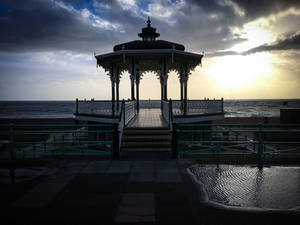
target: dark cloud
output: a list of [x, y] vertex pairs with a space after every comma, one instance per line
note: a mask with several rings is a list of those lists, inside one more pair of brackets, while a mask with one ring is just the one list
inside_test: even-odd
[[235, 2], [244, 10], [246, 14], [246, 18], [249, 20], [252, 20], [260, 17], [264, 17], [269, 15], [273, 13], [277, 13], [284, 10], [291, 8], [291, 7], [298, 8], [300, 7], [300, 1], [298, 0], [250, 0], [252, 1], [246, 0], [237, 0], [233, 1]]
[[297, 33], [291, 36], [280, 40], [274, 43], [267, 44], [256, 47], [249, 50], [244, 53], [245, 54], [250, 54], [258, 52], [270, 51], [283, 50], [299, 50], [300, 48], [300, 31], [297, 32]]
[[[291, 8], [291, 7], [298, 8], [300, 7], [300, 1], [298, 0], [242, 0], [232, 0], [233, 3], [236, 3], [239, 8], [242, 9], [246, 16], [242, 19], [244, 22], [256, 19], [261, 17], [265, 17], [273, 13], [277, 13], [284, 10]], [[226, 4], [227, 0], [187, 0], [189, 3], [198, 5], [206, 11], [211, 12], [218, 12], [222, 11], [227, 10], [226, 16], [231, 14], [233, 8], [230, 4]]]
[[[33, 0], [3, 0], [0, 4], [0, 29], [2, 30], [0, 38], [0, 51], [20, 52], [31, 51], [64, 50], [88, 53], [112, 51], [113, 45], [137, 39], [137, 34], [145, 24], [146, 16], [138, 9], [122, 7], [118, 1], [114, 0], [88, 1], [74, 0], [55, 1]], [[160, 39], [183, 43], [187, 50], [200, 51], [218, 51], [226, 49], [245, 40], [233, 35], [229, 27], [240, 27], [247, 21], [293, 7], [299, 7], [300, 1], [286, 0], [276, 0], [272, 1], [262, 0], [247, 1], [241, 0], [234, 1], [245, 13], [244, 17], [239, 16], [234, 7], [223, 0], [187, 0], [184, 6], [176, 8], [171, 1], [165, 1], [157, 0], [160, 6], [167, 10], [171, 10], [173, 23], [163, 19], [154, 14], [151, 19], [153, 24], [161, 34]], [[90, 21], [84, 19], [78, 10], [84, 7], [93, 7], [92, 12], [110, 23], [120, 25], [115, 29], [93, 26]], [[59, 6], [56, 2], [63, 2], [68, 6], [74, 6], [74, 10]], [[142, 10], [148, 11], [147, 7]]]
[[206, 52], [205, 57], [218, 57], [223, 56], [236, 55], [240, 55], [240, 53], [233, 51], [219, 51], [215, 52], [207, 53]]
[[75, 10], [69, 10], [54, 3], [54, 1], [28, 1], [28, 5], [18, 3], [24, 1], [9, 1], [9, 4], [4, 4], [7, 10], [3, 10], [0, 15], [0, 27], [2, 31], [2, 35], [0, 37], [0, 51], [33, 51], [56, 50], [69, 50], [90, 53], [99, 48], [105, 46], [113, 40], [116, 40], [116, 32], [92, 26], [93, 25], [89, 23]]

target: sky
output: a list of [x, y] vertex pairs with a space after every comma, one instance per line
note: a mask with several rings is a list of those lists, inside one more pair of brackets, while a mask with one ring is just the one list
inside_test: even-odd
[[[137, 35], [146, 24], [147, 17], [150, 16], [152, 24], [160, 34], [159, 39], [183, 44], [188, 52], [204, 53], [202, 64], [193, 71], [188, 82], [188, 99], [214, 98], [245, 99], [300, 98], [300, 0], [294, 0], [176, 0], [33, 0], [0, 0], [0, 100], [53, 100], [96, 99], [111, 99], [110, 78], [102, 68], [97, 68], [94, 54], [101, 54], [112, 52], [113, 45], [140, 39]], [[140, 99], [160, 99], [160, 83], [153, 73], [147, 73], [140, 82]], [[178, 75], [171, 71], [168, 82], [168, 98], [179, 99], [180, 89]], [[130, 98], [130, 82], [128, 73], [123, 73], [120, 84], [120, 98]]]

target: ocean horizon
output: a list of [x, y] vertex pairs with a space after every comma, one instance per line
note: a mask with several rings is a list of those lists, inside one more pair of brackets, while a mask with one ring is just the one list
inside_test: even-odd
[[[74, 118], [75, 106], [75, 100], [12, 100], [14, 101], [6, 100], [2, 100], [0, 103], [0, 118], [5, 119], [19, 119], [46, 118]], [[224, 105], [225, 117], [280, 117], [280, 109], [285, 108], [300, 108], [300, 99], [224, 99]], [[151, 100], [151, 101], [159, 105], [161, 100]], [[149, 99], [145, 100], [139, 100], [145, 103], [150, 100]]]

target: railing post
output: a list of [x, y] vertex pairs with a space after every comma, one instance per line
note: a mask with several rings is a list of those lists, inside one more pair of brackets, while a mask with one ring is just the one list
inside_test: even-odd
[[113, 142], [112, 149], [113, 147], [112, 152], [113, 150], [112, 155], [112, 159], [116, 160], [120, 158], [119, 143], [120, 139], [119, 141], [119, 136], [118, 123], [114, 123], [113, 126], [113, 139], [112, 144]]
[[221, 101], [221, 110], [222, 114], [224, 111], [223, 104], [223, 100], [224, 100], [222, 96]]
[[172, 125], [173, 128], [172, 133], [172, 157], [174, 158], [178, 158], [178, 143], [177, 136], [178, 138], [177, 129], [177, 125], [178, 124], [174, 123]]
[[263, 149], [262, 131], [262, 124], [259, 124], [258, 143], [259, 141], [258, 146], [258, 165], [260, 169], [262, 166]]
[[184, 99], [184, 103], [183, 107], [184, 111], [184, 115], [188, 114], [187, 113], [187, 99]]
[[12, 161], [15, 157], [14, 146], [14, 124], [12, 123], [10, 123], [9, 130], [10, 140], [9, 144], [10, 142], [9, 146], [10, 158]]
[[[126, 108], [125, 101], [123, 98], [122, 102], [123, 112], [124, 110], [123, 117], [123, 125], [125, 128], [126, 120], [125, 122], [126, 115], [125, 117], [126, 109], [125, 111]], [[121, 109], [121, 111], [122, 111], [122, 110]]]
[[78, 114], [78, 98], [76, 98], [76, 114]]
[[171, 117], [172, 113], [171, 115], [172, 111], [172, 101], [170, 97], [169, 104], [169, 127], [171, 122], [172, 124], [172, 115]]

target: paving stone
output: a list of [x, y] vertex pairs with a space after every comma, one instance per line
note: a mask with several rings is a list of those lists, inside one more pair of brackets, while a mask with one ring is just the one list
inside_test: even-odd
[[177, 171], [175, 172], [161, 171], [157, 173], [157, 182], [180, 182], [182, 181], [180, 176], [178, 172]]
[[80, 167], [76, 167], [78, 168], [73, 168], [61, 169], [58, 173], [51, 176], [47, 179], [36, 186], [23, 196], [14, 203], [13, 204], [14, 207], [42, 207], [49, 203], [68, 183], [81, 169]]
[[115, 222], [155, 222], [155, 209], [154, 194], [152, 193], [127, 193], [123, 195], [116, 218], [115, 217]]
[[133, 173], [135, 172], [130, 173], [129, 178], [129, 182], [154, 182], [155, 180], [155, 178], [153, 172], [147, 172], [143, 171], [145, 172], [137, 172]]
[[125, 165], [122, 165], [118, 166], [111, 166], [107, 169], [106, 173], [108, 174], [121, 173], [129, 173], [130, 169], [130, 167], [126, 165], [124, 166]]
[[132, 166], [135, 167], [153, 167], [154, 165], [154, 161], [152, 160], [148, 161], [142, 160], [144, 161], [133, 161], [133, 162]]
[[95, 161], [90, 163], [79, 173], [92, 173], [90, 174], [97, 173], [105, 173], [108, 168], [108, 167], [110, 163], [107, 161], [104, 162], [100, 161]]
[[150, 173], [151, 171], [153, 174], [154, 168], [153, 166], [148, 166], [150, 167], [132, 167], [130, 172], [133, 173], [139, 173], [146, 172]]

